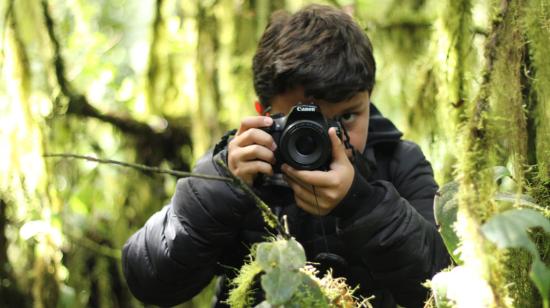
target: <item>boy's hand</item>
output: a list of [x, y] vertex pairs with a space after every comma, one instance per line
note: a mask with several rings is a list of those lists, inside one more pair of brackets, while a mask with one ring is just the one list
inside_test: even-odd
[[[282, 165], [282, 170], [285, 174], [285, 178], [288, 183], [294, 192], [295, 200], [298, 206], [310, 214], [324, 216], [331, 212], [343, 199], [346, 195], [352, 184], [355, 171], [351, 163], [346, 154], [345, 147], [337, 135], [334, 128], [329, 128], [329, 134], [332, 144], [333, 161], [330, 165], [330, 171], [317, 171], [297, 170], [286, 164]], [[315, 195], [314, 193], [313, 186], [315, 186]]]
[[243, 119], [235, 137], [228, 143], [228, 166], [231, 172], [249, 185], [252, 185], [255, 176], [259, 173], [263, 173], [269, 175], [273, 175], [273, 170], [272, 166], [275, 162], [274, 150], [276, 149], [276, 145], [271, 135], [258, 128], [270, 126], [273, 122], [273, 118], [262, 116], [247, 117]]

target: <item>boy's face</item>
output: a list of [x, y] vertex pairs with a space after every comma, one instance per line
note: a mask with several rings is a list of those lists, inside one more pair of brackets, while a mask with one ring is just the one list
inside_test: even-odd
[[[273, 114], [279, 113], [288, 114], [292, 107], [300, 103], [314, 103], [319, 106], [325, 118], [330, 119], [341, 117], [341, 120], [347, 131], [350, 138], [350, 144], [361, 153], [364, 151], [367, 139], [369, 120], [369, 93], [366, 91], [360, 92], [348, 100], [335, 103], [305, 97], [303, 88], [299, 87], [275, 96], [272, 101], [271, 106], [272, 108], [270, 112]], [[347, 150], [348, 157], [351, 157], [351, 151]]]

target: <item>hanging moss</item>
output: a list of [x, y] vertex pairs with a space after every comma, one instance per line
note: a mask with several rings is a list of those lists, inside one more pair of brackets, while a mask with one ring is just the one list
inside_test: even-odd
[[167, 69], [168, 54], [167, 53], [168, 49], [166, 43], [166, 25], [163, 16], [163, 6], [166, 1], [162, 0], [157, 0], [155, 3], [155, 15], [152, 27], [152, 38], [150, 46], [149, 59], [147, 75], [147, 84], [146, 91], [149, 109], [156, 113], [165, 101], [167, 91], [166, 86], [167, 78], [166, 73], [171, 71]]
[[[459, 1], [450, 1], [446, 2], [447, 6], [443, 14], [443, 18], [444, 27], [447, 32], [450, 48], [448, 52], [448, 56], [447, 62], [450, 68], [449, 83], [449, 97], [450, 103], [457, 105], [469, 98], [469, 89], [465, 74], [468, 67], [469, 58], [473, 55], [471, 51], [471, 44], [473, 37], [472, 4], [471, 0], [461, 0]], [[460, 108], [457, 110], [464, 110]]]
[[436, 178], [441, 184], [452, 180], [453, 167], [456, 161], [456, 144], [457, 129], [465, 119], [464, 115], [468, 104], [471, 100], [472, 84], [477, 81], [471, 79], [477, 70], [475, 64], [477, 55], [471, 48], [475, 34], [472, 13], [473, 2], [468, 0], [462, 1], [446, 1], [439, 4], [439, 16], [434, 25], [429, 47], [422, 60], [417, 66], [417, 78], [413, 78], [416, 82], [414, 86], [414, 98], [407, 113], [410, 134], [414, 140], [425, 140], [420, 144], [429, 146], [428, 154], [434, 163]]
[[524, 180], [524, 170], [527, 153], [527, 135], [525, 109], [522, 92], [522, 73], [521, 69], [523, 61], [524, 39], [520, 23], [522, 2], [515, 1], [510, 3], [509, 14], [503, 23], [501, 45], [497, 52], [492, 74], [490, 93], [492, 116], [495, 120], [495, 136], [503, 150], [500, 158], [501, 164], [506, 164], [506, 159], [510, 156], [515, 178], [518, 183], [518, 188], [521, 192]]
[[544, 178], [550, 178], [550, 137], [550, 122], [547, 120], [550, 119], [550, 57], [548, 57], [548, 46], [550, 46], [550, 2], [542, 0], [528, 0], [524, 7], [525, 12], [523, 20], [528, 40], [530, 55], [534, 70], [534, 74], [533, 85], [535, 90], [537, 105], [535, 117], [536, 117], [536, 156], [538, 165], [538, 169]]

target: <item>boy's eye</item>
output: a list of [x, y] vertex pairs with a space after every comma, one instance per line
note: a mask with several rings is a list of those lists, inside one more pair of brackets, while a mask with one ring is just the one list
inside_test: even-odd
[[341, 116], [341, 120], [345, 123], [353, 122], [355, 120], [356, 116], [356, 114], [352, 113], [346, 113]]

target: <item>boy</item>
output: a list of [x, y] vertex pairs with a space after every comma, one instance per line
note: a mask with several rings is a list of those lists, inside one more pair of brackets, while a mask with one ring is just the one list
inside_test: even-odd
[[[433, 178], [433, 171], [417, 145], [400, 139], [402, 134], [370, 103], [375, 77], [375, 64], [369, 39], [347, 14], [327, 6], [311, 5], [292, 15], [274, 14], [260, 41], [253, 63], [255, 89], [263, 109], [270, 112], [287, 114], [297, 103], [316, 103], [326, 119], [338, 119], [347, 132], [350, 147], [346, 147], [333, 128], [329, 129], [333, 157], [327, 170], [297, 170], [284, 163], [280, 169], [284, 177], [282, 184], [275, 182], [257, 187], [261, 197], [279, 217], [287, 215], [290, 232], [304, 247], [308, 260], [333, 269], [336, 277], [343, 275], [351, 286], [359, 285], [358, 294], [365, 296], [375, 295], [374, 307], [422, 307], [428, 292], [420, 284], [448, 265], [450, 261], [434, 222], [432, 205], [437, 186]], [[160, 305], [175, 305], [191, 298], [203, 289], [215, 275], [225, 276], [218, 288], [217, 305], [222, 306], [227, 294], [227, 281], [243, 263], [251, 244], [264, 240], [267, 233], [263, 220], [253, 201], [237, 188], [227, 183], [196, 178], [186, 178], [178, 181], [176, 192], [170, 204], [151, 217], [144, 227], [129, 239], [123, 250], [124, 271], [130, 288], [137, 298], [145, 302]], [[226, 162], [231, 172], [250, 185], [256, 185], [259, 174], [270, 178], [274, 173], [276, 145], [271, 135], [261, 128], [271, 126], [273, 119], [263, 115], [245, 118], [234, 135], [225, 138], [196, 165], [195, 172], [226, 175], [214, 161], [219, 157]]]

